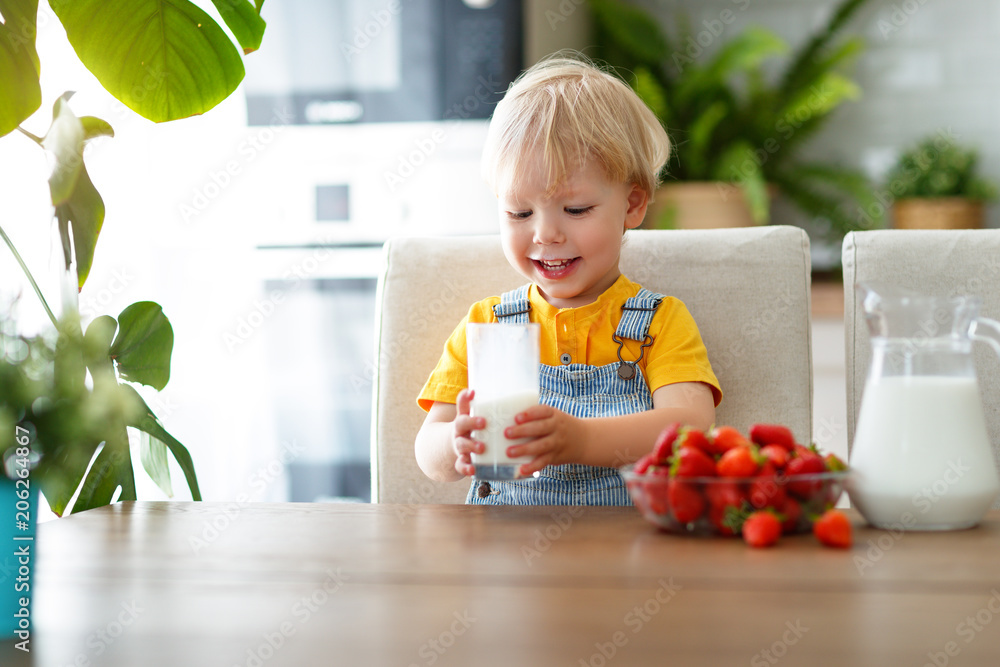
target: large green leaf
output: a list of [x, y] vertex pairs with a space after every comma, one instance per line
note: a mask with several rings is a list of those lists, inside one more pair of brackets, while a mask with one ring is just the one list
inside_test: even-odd
[[108, 92], [145, 118], [158, 122], [173, 120], [202, 113], [214, 107], [234, 91], [244, 76], [244, 68], [238, 51], [220, 26], [205, 12], [187, 0], [49, 0], [79, 58]]
[[56, 216], [60, 224], [60, 232], [63, 236], [64, 246], [67, 241], [64, 231], [68, 222], [73, 228], [73, 240], [77, 264], [78, 285], [81, 289], [86, 281], [92, 265], [97, 242], [105, 216], [105, 209], [103, 200], [93, 184], [85, 167], [81, 165], [78, 178], [72, 193], [68, 199], [56, 208]]
[[678, 105], [683, 106], [691, 102], [697, 95], [716, 89], [729, 89], [731, 85], [730, 79], [734, 74], [752, 71], [759, 67], [767, 58], [785, 53], [788, 49], [787, 43], [771, 31], [756, 27], [750, 27], [724, 45], [705, 67], [687, 67], [687, 76], [680, 80], [675, 93]]
[[75, 513], [110, 504], [117, 489], [121, 487], [122, 491], [119, 501], [137, 500], [134, 477], [126, 430], [122, 427], [113, 429], [114, 433], [107, 441], [88, 472], [81, 487], [80, 492], [70, 511]]
[[192, 459], [187, 449], [169, 433], [164, 429], [155, 415], [148, 407], [134, 388], [128, 385], [121, 385], [122, 389], [141, 401], [144, 408], [144, 415], [140, 418], [131, 420], [128, 425], [152, 436], [166, 445], [184, 473], [193, 500], [200, 501], [201, 496]]
[[730, 146], [719, 159], [714, 176], [717, 180], [737, 183], [743, 191], [755, 223], [760, 224], [767, 224], [769, 217], [769, 196], [767, 190], [767, 185], [753, 147], [745, 141], [739, 141]]
[[140, 443], [140, 459], [143, 467], [151, 478], [168, 497], [173, 496], [170, 472], [167, 459], [167, 449], [165, 443], [142, 431]]
[[39, 82], [39, 62], [35, 46], [37, 7], [37, 0], [0, 0], [0, 13], [4, 18], [4, 23], [0, 24], [0, 136], [8, 134], [36, 111], [41, 106], [41, 92]]
[[259, 49], [266, 25], [265, 21], [260, 17], [258, 8], [251, 4], [250, 0], [212, 0], [224, 21], [233, 33], [242, 47], [245, 55]]
[[590, 0], [589, 4], [596, 20], [612, 37], [620, 48], [628, 51], [639, 63], [658, 64], [669, 55], [669, 47], [662, 30], [657, 22], [646, 12], [638, 8], [623, 3], [606, 0]]
[[127, 307], [118, 317], [119, 332], [111, 347], [110, 353], [117, 363], [119, 373], [124, 379], [154, 387], [159, 391], [168, 383], [170, 374], [170, 363], [173, 341], [173, 331], [169, 321], [158, 304], [146, 301], [135, 303]]

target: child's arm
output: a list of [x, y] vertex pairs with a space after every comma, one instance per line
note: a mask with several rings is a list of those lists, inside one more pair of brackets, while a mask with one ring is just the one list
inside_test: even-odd
[[466, 389], [459, 393], [456, 404], [436, 402], [432, 405], [416, 437], [415, 454], [419, 467], [429, 477], [437, 481], [455, 481], [474, 474], [474, 467], [471, 462], [471, 452], [482, 453], [484, 446], [472, 438], [471, 431], [485, 427], [485, 418], [470, 416], [470, 402], [474, 395], [473, 391]]
[[670, 423], [677, 422], [707, 430], [715, 421], [714, 397], [708, 385], [700, 382], [682, 382], [659, 387], [653, 394], [653, 409], [635, 414], [601, 418], [578, 418], [546, 405], [534, 406], [516, 416], [517, 425], [507, 429], [506, 434], [509, 438], [534, 437], [534, 441], [510, 447], [507, 453], [513, 457], [530, 455], [536, 457], [530, 462], [521, 466], [521, 475], [529, 475], [549, 465], [580, 463], [595, 466], [618, 467], [634, 461], [650, 451], [659, 433]]

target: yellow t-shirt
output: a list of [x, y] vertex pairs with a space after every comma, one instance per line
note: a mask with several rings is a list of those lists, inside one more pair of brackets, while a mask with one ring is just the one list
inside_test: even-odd
[[[623, 302], [639, 293], [640, 286], [621, 275], [614, 284], [593, 303], [577, 308], [559, 309], [546, 302], [533, 284], [529, 289], [530, 321], [539, 323], [541, 330], [540, 361], [545, 365], [559, 366], [561, 355], [568, 353], [573, 363], [601, 366], [618, 362], [617, 352], [618, 344], [611, 339], [621, 318]], [[722, 394], [696, 324], [685, 305], [676, 298], [666, 297], [659, 305], [650, 325], [649, 334], [654, 340], [639, 362], [651, 393], [665, 385], [682, 382], [703, 382], [711, 386], [716, 406], [721, 402]], [[475, 303], [447, 340], [441, 357], [418, 397], [418, 403], [426, 412], [434, 402], [455, 403], [459, 392], [467, 386], [466, 324], [497, 322], [492, 307], [501, 301], [496, 295]], [[632, 361], [639, 357], [641, 342], [625, 339], [622, 359]]]

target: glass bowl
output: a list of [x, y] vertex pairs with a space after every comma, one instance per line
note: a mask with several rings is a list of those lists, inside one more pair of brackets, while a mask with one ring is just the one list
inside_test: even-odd
[[779, 475], [744, 478], [702, 477], [672, 478], [662, 474], [636, 474], [630, 464], [620, 469], [633, 503], [647, 520], [659, 528], [672, 533], [698, 535], [739, 535], [743, 520], [757, 509], [771, 508], [783, 519], [783, 534], [810, 532], [813, 521], [827, 509], [836, 505], [844, 490], [850, 471], [827, 472], [790, 476]]

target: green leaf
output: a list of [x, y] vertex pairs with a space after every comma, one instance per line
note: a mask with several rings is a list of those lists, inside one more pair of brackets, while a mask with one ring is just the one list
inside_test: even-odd
[[201, 497], [196, 475], [191, 457], [187, 449], [164, 429], [157, 418], [148, 407], [134, 388], [128, 385], [121, 385], [122, 389], [129, 392], [142, 402], [145, 414], [142, 418], [130, 420], [128, 425], [152, 436], [166, 445], [184, 473], [193, 500], [200, 501]]
[[659, 82], [649, 69], [645, 67], [636, 67], [634, 74], [632, 87], [640, 98], [661, 122], [665, 122], [668, 117], [668, 104], [666, 94]]
[[668, 55], [669, 47], [659, 23], [647, 12], [637, 7], [619, 2], [611, 2], [607, 0], [590, 0], [589, 4], [596, 22], [613, 37], [615, 43], [625, 50], [640, 63], [657, 64], [663, 61]]
[[259, 16], [259, 5], [256, 9], [248, 0], [211, 0], [226, 24], [234, 34], [243, 49], [245, 55], [259, 49], [266, 26], [265, 21]]
[[778, 118], [796, 127], [800, 126], [815, 117], [821, 117], [828, 114], [846, 100], [855, 100], [861, 97], [861, 90], [855, 82], [836, 72], [827, 72], [812, 86], [799, 92], [785, 108], [779, 111]]
[[255, 4], [257, 12], [260, 13], [260, 12], [265, 1], [266, 0], [255, 0]]
[[114, 131], [111, 125], [105, 121], [99, 118], [91, 116], [78, 117], [84, 129], [84, 141], [100, 136], [105, 136], [114, 137]]
[[716, 89], [728, 89], [730, 78], [736, 73], [754, 71], [769, 57], [785, 53], [788, 49], [786, 42], [772, 32], [762, 28], [750, 27], [724, 45], [704, 68], [688, 67], [687, 72], [688, 76], [680, 81], [675, 94], [678, 106], [685, 106], [698, 95]]
[[144, 468], [149, 476], [168, 497], [173, 497], [171, 480], [167, 457], [167, 449], [165, 443], [142, 431], [140, 443], [140, 459]]
[[80, 492], [72, 507], [71, 514], [111, 504], [116, 490], [121, 487], [122, 491], [119, 501], [136, 500], [134, 476], [125, 428], [115, 429], [115, 435], [106, 442], [104, 447], [95, 459], [80, 488]]
[[6, 135], [32, 115], [41, 106], [41, 91], [39, 81], [39, 62], [35, 44], [36, 32], [37, 0], [0, 0], [0, 13], [4, 18], [4, 23], [0, 24], [0, 136]]
[[752, 146], [744, 141], [738, 141], [729, 147], [720, 158], [714, 175], [715, 179], [738, 183], [744, 192], [752, 217], [757, 224], [767, 224], [769, 217], [769, 198], [766, 182]]
[[66, 92], [56, 100], [53, 106], [53, 120], [42, 142], [42, 147], [54, 154], [55, 164], [49, 182], [52, 204], [57, 207], [67, 201], [73, 193], [83, 164], [82, 155], [85, 134], [83, 125], [70, 108], [68, 102], [74, 93]]
[[709, 158], [709, 152], [716, 127], [728, 115], [729, 107], [723, 101], [718, 101], [711, 105], [694, 120], [690, 127], [690, 137], [686, 152], [688, 160], [688, 173], [706, 175]]
[[60, 231], [63, 236], [64, 246], [68, 241], [65, 232], [66, 224], [72, 224], [73, 238], [77, 264], [78, 284], [81, 289], [85, 283], [92, 265], [97, 242], [105, 216], [105, 209], [103, 200], [91, 181], [86, 168], [81, 164], [76, 184], [69, 198], [56, 208], [55, 214], [60, 224]]
[[171, 356], [173, 343], [173, 331], [169, 321], [158, 304], [147, 301], [135, 303], [127, 307], [118, 317], [119, 333], [111, 347], [110, 353], [117, 363], [119, 373], [126, 380], [147, 385], [160, 390], [169, 382]]
[[110, 364], [110, 348], [118, 326], [116, 321], [112, 316], [104, 315], [96, 318], [89, 324], [84, 335], [84, 355], [87, 366], [92, 369], [100, 364], [105, 365]]
[[244, 76], [243, 64], [238, 51], [220, 26], [205, 12], [187, 0], [49, 0], [79, 58], [109, 93], [145, 118], [158, 122], [179, 119], [202, 113], [214, 107], [234, 91]]

